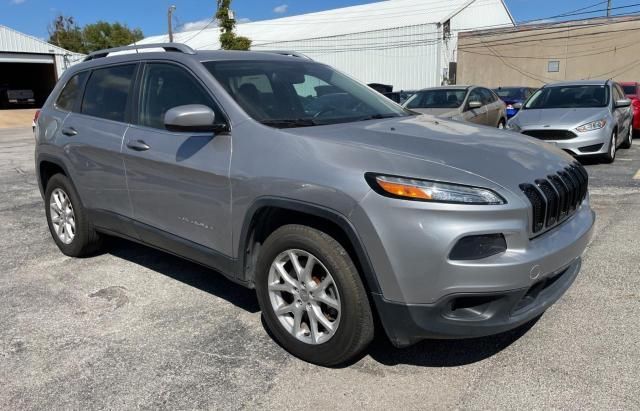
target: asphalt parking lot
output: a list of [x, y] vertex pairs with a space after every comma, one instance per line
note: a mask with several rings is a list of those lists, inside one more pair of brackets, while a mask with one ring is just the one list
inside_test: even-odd
[[640, 139], [631, 150], [621, 150], [614, 165], [584, 163], [591, 177], [591, 199], [598, 216], [595, 236], [585, 255], [582, 272], [568, 293], [535, 323], [503, 335], [466, 341], [427, 341], [401, 351], [379, 336], [361, 361], [342, 369], [326, 369], [298, 361], [280, 348], [264, 331], [254, 293], [189, 262], [125, 241], [110, 241], [103, 254], [87, 259], [71, 259], [59, 253], [46, 228], [43, 204], [35, 181], [33, 155], [34, 141], [30, 128], [0, 130], [0, 409], [201, 408], [229, 409], [248, 408], [316, 409], [357, 408], [429, 409], [438, 408], [481, 409], [567, 408], [572, 409], [640, 409], [640, 179], [633, 179], [640, 168]]

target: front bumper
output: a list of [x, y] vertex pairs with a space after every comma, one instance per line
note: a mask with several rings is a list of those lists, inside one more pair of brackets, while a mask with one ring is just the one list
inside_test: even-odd
[[[607, 127], [601, 129], [580, 133], [574, 138], [563, 140], [543, 140], [546, 142], [552, 144], [576, 157], [581, 156], [606, 154], [609, 149], [609, 142], [611, 138], [613, 130]], [[526, 131], [528, 129], [524, 129], [519, 131], [522, 132]]]
[[560, 298], [573, 283], [579, 272], [582, 260], [578, 257], [569, 265], [536, 282], [530, 287], [495, 293], [465, 293], [449, 295], [435, 304], [402, 304], [390, 302], [379, 295], [374, 295], [374, 301], [385, 330], [391, 342], [397, 347], [406, 347], [426, 338], [443, 339], [473, 338], [496, 334], [510, 330], [526, 323], [540, 315]]
[[[532, 239], [528, 231], [527, 207], [521, 209], [515, 200], [508, 205], [472, 210], [471, 206], [456, 207], [422, 203], [403, 202], [378, 196], [369, 196], [364, 200], [375, 230], [364, 230], [364, 215], [356, 212], [353, 216], [367, 241], [366, 245], [379, 285], [379, 292], [373, 292], [372, 297], [384, 328], [391, 341], [397, 346], [405, 346], [426, 338], [466, 338], [494, 334], [514, 328], [541, 314], [567, 290], [580, 270], [580, 258], [592, 236], [595, 217], [587, 197], [571, 217], [549, 231]], [[507, 243], [507, 252], [477, 260], [455, 261], [447, 257], [458, 240], [466, 235], [503, 233]], [[376, 232], [386, 234], [377, 237]]]

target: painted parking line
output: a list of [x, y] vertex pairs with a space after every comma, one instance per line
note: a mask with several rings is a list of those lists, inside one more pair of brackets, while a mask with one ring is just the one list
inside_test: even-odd
[[633, 178], [635, 180], [640, 180], [640, 168], [636, 173]]

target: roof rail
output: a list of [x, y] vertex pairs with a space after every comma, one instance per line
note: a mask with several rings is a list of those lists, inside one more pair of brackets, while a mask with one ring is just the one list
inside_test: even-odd
[[95, 51], [89, 54], [83, 61], [87, 61], [107, 57], [111, 53], [133, 50], [137, 51], [142, 49], [161, 48], [168, 52], [179, 52], [192, 55], [196, 52], [190, 47], [184, 44], [178, 43], [151, 43], [153, 44], [134, 45], [112, 48]]
[[310, 57], [304, 54], [298, 52], [285, 50], [251, 50], [254, 51], [281, 55], [286, 56], [301, 58], [309, 60], [313, 60]]

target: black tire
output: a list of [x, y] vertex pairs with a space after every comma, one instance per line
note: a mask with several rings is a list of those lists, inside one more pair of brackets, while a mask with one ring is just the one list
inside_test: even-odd
[[617, 151], [616, 143], [617, 141], [617, 130], [614, 130], [611, 137], [610, 142], [607, 153], [602, 156], [602, 161], [606, 163], [613, 163], [615, 160], [616, 155]]
[[[632, 124], [629, 128], [628, 134], [627, 137], [620, 147], [623, 149], [627, 149], [631, 148], [633, 140], [633, 128]], [[633, 125], [633, 121], [632, 119], [632, 123]]]
[[[68, 256], [75, 257], [82, 257], [90, 255], [96, 252], [99, 248], [101, 244], [101, 239], [98, 233], [94, 229], [82, 204], [75, 188], [69, 179], [64, 174], [56, 174], [48, 180], [45, 192], [45, 208], [47, 221], [50, 232], [54, 241], [62, 253]], [[71, 203], [75, 217], [75, 234], [73, 240], [68, 244], [64, 243], [56, 233], [52, 220], [50, 202], [52, 193], [59, 188], [67, 194]]]
[[[302, 225], [286, 225], [273, 232], [264, 243], [258, 261], [255, 283], [258, 299], [266, 326], [278, 343], [293, 355], [308, 362], [324, 366], [337, 366], [354, 360], [368, 345], [374, 337], [374, 322], [366, 291], [355, 266], [346, 250], [333, 238], [324, 232]], [[301, 341], [285, 329], [276, 315], [269, 296], [268, 279], [271, 265], [280, 254], [290, 249], [295, 249], [310, 253], [322, 263], [332, 276], [340, 297], [340, 321], [335, 333], [328, 341], [315, 345]]]

